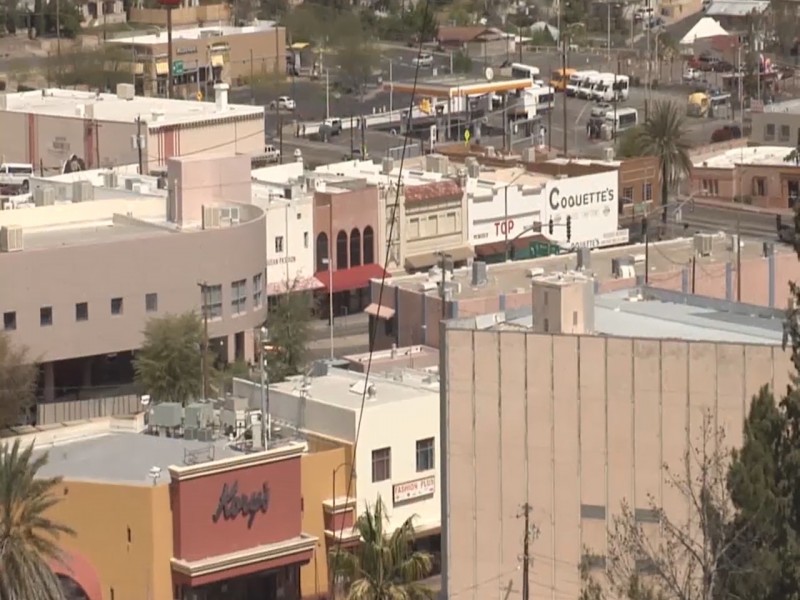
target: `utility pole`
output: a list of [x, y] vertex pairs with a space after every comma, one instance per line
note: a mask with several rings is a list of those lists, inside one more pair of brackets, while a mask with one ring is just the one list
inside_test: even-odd
[[138, 166], [139, 174], [142, 175], [144, 174], [143, 167], [143, 140], [141, 130], [141, 116], [137, 116], [137, 134], [136, 143], [138, 154]]
[[57, 45], [57, 54], [60, 59], [61, 56], [61, 39], [60, 16], [60, 0], [56, 0], [56, 23]]
[[645, 247], [645, 285], [649, 285], [649, 246], [648, 223], [648, 218], [643, 216], [642, 223], [642, 227], [644, 239]]
[[265, 327], [261, 327], [258, 332], [260, 368], [261, 398], [261, 443], [264, 450], [267, 450], [271, 434], [271, 425], [269, 415], [269, 382], [267, 370], [267, 366], [268, 354], [266, 345], [268, 338], [268, 332]]
[[[564, 82], [563, 90], [563, 142], [564, 156], [568, 156], [568, 128], [567, 121], [568, 117], [567, 104], [566, 83], [565, 82], [567, 63], [566, 55], [567, 51], [567, 39], [563, 32], [559, 31], [562, 42], [561, 62], [562, 76], [562, 82]], [[562, 0], [560, 0], [558, 5], [561, 5]]]
[[696, 278], [696, 254], [693, 254], [692, 259], [692, 281], [691, 290], [692, 294], [695, 294]]
[[736, 237], [736, 256], [737, 288], [737, 302], [741, 302], [742, 279], [741, 264], [741, 249], [740, 226], [740, 222], [737, 218]]
[[201, 288], [203, 316], [203, 324], [204, 328], [201, 359], [202, 369], [202, 382], [203, 398], [207, 400], [209, 395], [208, 384], [208, 374], [209, 370], [208, 359], [208, 348], [209, 344], [208, 325], [209, 314], [208, 295], [208, 286], [207, 282], [199, 282], [197, 285]]
[[451, 254], [439, 251], [441, 272], [440, 295], [442, 314], [442, 319], [447, 319], [447, 303], [445, 298], [446, 282], [446, 276], [447, 260], [452, 258]]
[[530, 515], [532, 508], [530, 504], [526, 502], [522, 505], [520, 514], [517, 517], [523, 519], [524, 526], [523, 539], [523, 552], [521, 557], [522, 565], [522, 600], [529, 600], [529, 580], [530, 566], [532, 559], [530, 549], [531, 544], [538, 536], [538, 530], [535, 525], [532, 525], [530, 521]]

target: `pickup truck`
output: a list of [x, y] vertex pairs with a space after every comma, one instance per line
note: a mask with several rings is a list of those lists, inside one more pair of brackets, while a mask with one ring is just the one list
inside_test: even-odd
[[20, 189], [24, 192], [27, 192], [30, 186], [30, 178], [34, 176], [33, 164], [23, 163], [2, 163], [0, 166], [0, 187], [15, 187]]

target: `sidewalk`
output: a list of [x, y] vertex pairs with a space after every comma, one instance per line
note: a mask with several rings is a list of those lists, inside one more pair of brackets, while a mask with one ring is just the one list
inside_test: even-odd
[[694, 197], [694, 204], [701, 206], [705, 206], [709, 208], [732, 211], [747, 212], [770, 216], [768, 215], [794, 216], [794, 211], [788, 208], [784, 209], [767, 208], [749, 205], [742, 203], [735, 203], [731, 201], [723, 201], [699, 197]]

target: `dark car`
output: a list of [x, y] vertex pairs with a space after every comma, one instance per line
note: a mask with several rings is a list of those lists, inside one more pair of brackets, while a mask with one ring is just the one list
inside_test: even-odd
[[734, 65], [727, 61], [721, 60], [712, 66], [712, 71], [719, 73], [726, 73], [734, 71]]

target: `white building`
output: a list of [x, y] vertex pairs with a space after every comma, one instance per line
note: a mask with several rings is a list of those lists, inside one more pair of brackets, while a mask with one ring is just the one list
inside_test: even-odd
[[278, 295], [290, 290], [312, 290], [323, 286], [314, 276], [313, 215], [313, 189], [309, 192], [302, 161], [253, 170], [253, 204], [265, 210], [267, 234], [266, 258], [267, 272], [267, 296]]
[[[400, 370], [391, 375], [369, 377], [365, 394], [365, 374], [326, 366], [317, 362], [316, 374], [306, 378], [298, 377], [270, 386], [270, 414], [274, 423], [291, 426], [315, 436], [341, 445], [352, 446], [357, 438], [354, 466], [356, 475], [350, 497], [360, 514], [366, 503], [373, 504], [380, 495], [388, 511], [390, 529], [396, 528], [407, 518], [416, 515], [414, 522], [419, 537], [438, 536], [441, 522], [440, 492], [439, 411], [439, 382], [436, 372]], [[257, 384], [237, 380], [235, 392], [242, 395], [259, 393]], [[348, 500], [346, 490], [336, 490], [337, 505]], [[362, 403], [364, 408], [359, 430], [359, 420]]]

